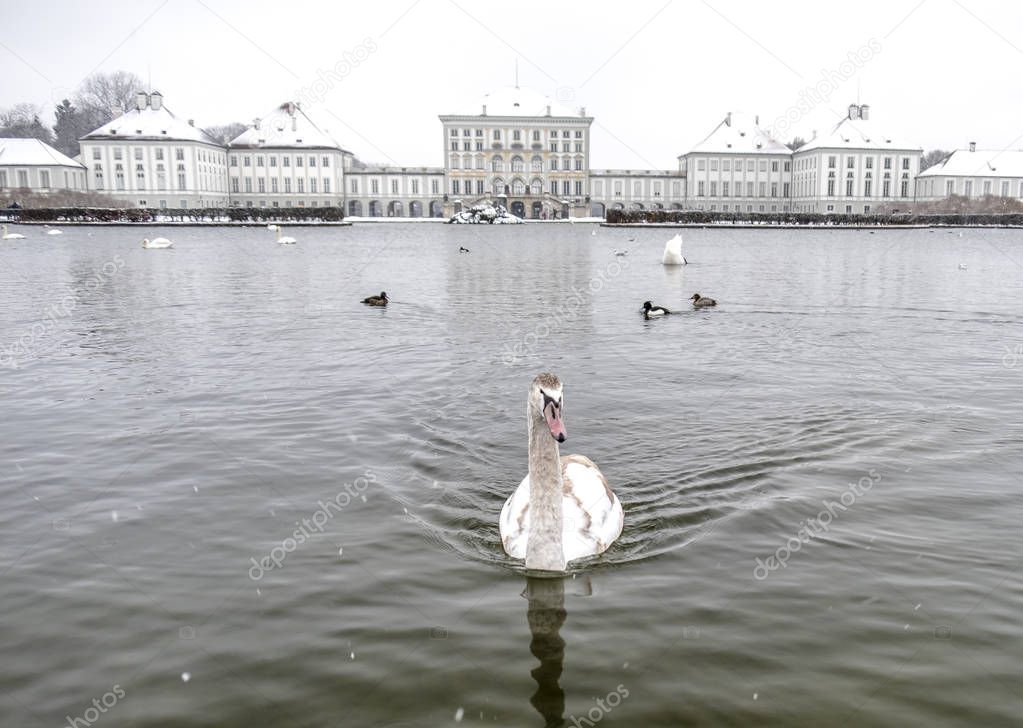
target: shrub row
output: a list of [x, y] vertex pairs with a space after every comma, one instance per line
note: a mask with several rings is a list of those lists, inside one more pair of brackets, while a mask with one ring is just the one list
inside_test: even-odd
[[9, 221], [20, 222], [152, 222], [162, 221], [183, 222], [250, 222], [254, 223], [276, 221], [287, 222], [292, 221], [339, 222], [345, 218], [340, 207], [292, 208], [266, 208], [246, 207], [183, 209], [69, 207], [64, 208], [40, 208], [8, 209], [0, 211]]
[[679, 224], [710, 224], [733, 223], [775, 225], [858, 225], [862, 226], [931, 225], [1023, 225], [1023, 213], [992, 214], [988, 213], [927, 213], [917, 214], [905, 213], [864, 215], [793, 212], [772, 213], [726, 212], [691, 210], [623, 210], [611, 209], [606, 212], [606, 222], [612, 224], [656, 223]]

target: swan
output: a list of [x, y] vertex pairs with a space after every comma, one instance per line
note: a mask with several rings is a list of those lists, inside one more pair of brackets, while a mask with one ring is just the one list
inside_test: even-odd
[[276, 224], [268, 224], [267, 226], [267, 230], [270, 231], [278, 231], [280, 230], [280, 226]]
[[57, 229], [51, 229], [47, 231], [47, 234], [52, 236], [61, 235], [64, 233], [61, 230]]
[[142, 243], [142, 247], [146, 249], [164, 249], [173, 247], [173, 242], [166, 238], [162, 237], [158, 237], [151, 240], [149, 239], [143, 239]]
[[623, 530], [624, 515], [620, 501], [610, 489], [604, 476], [593, 462], [581, 455], [560, 456], [558, 444], [565, 441], [566, 433], [562, 418], [563, 395], [562, 384], [555, 374], [541, 373], [531, 382], [527, 402], [528, 449], [528, 474], [505, 503], [500, 516], [500, 532], [504, 551], [513, 558], [525, 560], [525, 568], [532, 570], [564, 572], [569, 561], [603, 553], [619, 536]]
[[288, 236], [282, 236], [280, 227], [278, 225], [277, 230], [277, 243], [284, 245], [292, 245], [297, 243], [297, 241], [294, 237]]
[[667, 241], [662, 258], [662, 265], [686, 265], [687, 261], [682, 254], [682, 238], [680, 234], [676, 234], [673, 238]]
[[6, 224], [2, 226], [2, 240], [10, 240], [25, 239], [25, 235], [17, 233], [9, 233], [7, 225]]
[[716, 306], [716, 302], [714, 299], [702, 296], [698, 293], [694, 293], [690, 300], [692, 299], [694, 308], [700, 308]]
[[386, 292], [382, 292], [377, 296], [371, 296], [366, 298], [361, 301], [364, 304], [371, 306], [376, 306], [380, 307], [387, 306], [389, 302]]
[[667, 309], [660, 306], [652, 306], [651, 301], [645, 301], [643, 305], [644, 318], [648, 320], [655, 317], [660, 317], [672, 313]]

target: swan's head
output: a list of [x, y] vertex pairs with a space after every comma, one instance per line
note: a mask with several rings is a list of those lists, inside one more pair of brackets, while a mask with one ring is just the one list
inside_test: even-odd
[[535, 418], [544, 420], [551, 434], [559, 443], [565, 441], [567, 434], [562, 419], [563, 397], [562, 385], [557, 376], [551, 373], [540, 373], [533, 381], [530, 389], [529, 408], [531, 415]]

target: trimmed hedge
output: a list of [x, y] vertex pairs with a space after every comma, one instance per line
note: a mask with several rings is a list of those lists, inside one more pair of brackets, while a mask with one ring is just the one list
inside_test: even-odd
[[611, 224], [661, 223], [668, 224], [711, 224], [732, 223], [774, 225], [846, 225], [869, 226], [928, 225], [1023, 225], [1023, 213], [992, 214], [988, 213], [934, 213], [914, 214], [908, 213], [865, 215], [790, 212], [774, 213], [727, 212], [692, 210], [623, 210], [611, 209], [606, 212], [605, 222]]
[[242, 207], [185, 209], [68, 207], [70, 208], [33, 208], [0, 210], [0, 215], [14, 222], [155, 222], [161, 221], [180, 222], [248, 222], [254, 223], [269, 222], [338, 222], [344, 219], [343, 209], [335, 207], [299, 208], [272, 208]]

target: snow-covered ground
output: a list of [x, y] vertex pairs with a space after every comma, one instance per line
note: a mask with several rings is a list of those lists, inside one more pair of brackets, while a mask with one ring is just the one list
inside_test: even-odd
[[456, 214], [448, 221], [455, 224], [522, 224], [523, 219], [509, 213], [503, 205], [493, 205], [484, 203], [475, 205]]

